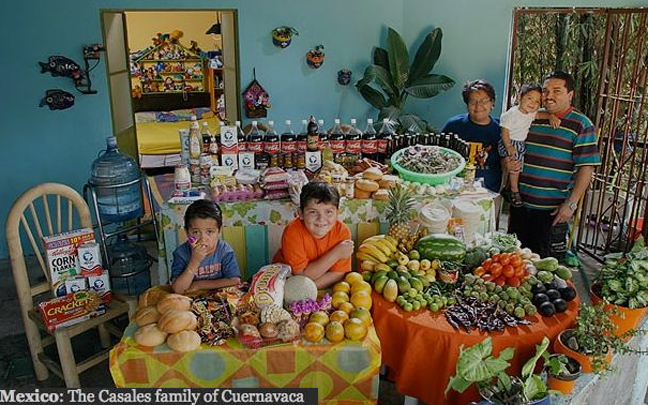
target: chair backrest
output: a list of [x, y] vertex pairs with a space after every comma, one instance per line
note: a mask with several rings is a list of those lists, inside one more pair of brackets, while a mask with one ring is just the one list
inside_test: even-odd
[[[89, 207], [79, 193], [67, 185], [56, 183], [42, 183], [26, 191], [15, 201], [8, 215], [6, 225], [6, 234], [12, 270], [18, 293], [18, 297], [23, 313], [33, 308], [33, 297], [42, 293], [50, 291], [50, 275], [45, 258], [42, 237], [85, 227], [92, 228], [92, 220]], [[46, 280], [38, 282], [32, 285], [27, 269], [23, 241], [29, 242]]]

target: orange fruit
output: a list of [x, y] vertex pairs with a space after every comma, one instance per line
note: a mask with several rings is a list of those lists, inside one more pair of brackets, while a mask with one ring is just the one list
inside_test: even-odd
[[364, 280], [361, 274], [357, 272], [348, 272], [343, 280], [352, 286], [355, 282], [361, 281], [365, 281]]
[[368, 330], [366, 325], [363, 322], [363, 321], [357, 318], [351, 318], [344, 323], [345, 334], [346, 338], [352, 341], [359, 341], [363, 339], [366, 335]]
[[322, 326], [326, 326], [329, 322], [329, 317], [327, 313], [323, 311], [319, 311], [312, 313], [309, 319], [309, 322], [315, 322], [321, 324]]
[[340, 342], [345, 339], [345, 331], [344, 327], [342, 323], [337, 321], [331, 321], [326, 327], [326, 338], [330, 341], [334, 343]]
[[333, 293], [331, 303], [332, 307], [336, 309], [343, 303], [345, 302], [349, 302], [349, 295], [345, 292], [339, 291]]
[[305, 325], [303, 332], [303, 335], [305, 339], [311, 342], [319, 342], [324, 337], [325, 333], [325, 328], [320, 323], [314, 322], [310, 322]]
[[372, 299], [370, 294], [364, 291], [360, 291], [355, 293], [351, 295], [350, 302], [357, 308], [362, 307], [368, 310], [372, 308]]
[[356, 318], [361, 320], [367, 327], [371, 325], [372, 323], [372, 317], [370, 313], [367, 309], [363, 307], [360, 307], [355, 309], [349, 314], [350, 319], [351, 318]]
[[372, 290], [372, 288], [371, 284], [365, 281], [359, 281], [351, 285], [351, 293], [352, 295], [358, 292], [363, 291], [368, 292], [366, 293], [371, 294]]
[[348, 314], [355, 309], [354, 305], [349, 302], [343, 302], [337, 309], [345, 312]]
[[336, 310], [330, 314], [329, 318], [332, 323], [334, 321], [342, 323], [349, 319], [349, 315], [345, 312], [342, 310]]
[[349, 293], [351, 289], [351, 288], [350, 284], [345, 281], [340, 281], [333, 286], [332, 291], [334, 292], [343, 291], [341, 292]]

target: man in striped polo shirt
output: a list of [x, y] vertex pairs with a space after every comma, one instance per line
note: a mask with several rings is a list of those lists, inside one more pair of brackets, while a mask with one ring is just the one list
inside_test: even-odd
[[[543, 94], [542, 99], [545, 110], [560, 119], [560, 125], [554, 129], [547, 120], [535, 120], [530, 129], [526, 142], [527, 151], [519, 182], [520, 193], [524, 201], [524, 206], [520, 208], [511, 208], [509, 223], [509, 233], [515, 233], [523, 245], [544, 257], [551, 255], [563, 261], [566, 250], [567, 225], [577, 208], [578, 202], [585, 192], [591, 180], [594, 169], [600, 162], [595, 129], [589, 118], [574, 108], [571, 104], [574, 93], [574, 79], [570, 74], [557, 70], [547, 75], [543, 84]], [[507, 161], [511, 168], [519, 170], [519, 162]]]

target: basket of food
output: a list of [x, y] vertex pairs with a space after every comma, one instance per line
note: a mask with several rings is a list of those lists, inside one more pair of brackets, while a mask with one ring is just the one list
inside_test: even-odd
[[444, 183], [464, 169], [466, 163], [464, 158], [460, 154], [453, 150], [438, 146], [416, 145], [399, 150], [392, 155], [391, 160], [392, 167], [397, 170], [401, 178], [409, 181], [413, 181], [435, 185]]

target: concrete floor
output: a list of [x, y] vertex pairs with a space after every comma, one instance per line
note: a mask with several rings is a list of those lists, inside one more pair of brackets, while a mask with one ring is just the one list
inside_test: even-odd
[[[35, 379], [22, 323], [20, 319], [18, 303], [10, 266], [7, 260], [1, 260], [0, 265], [0, 388], [64, 387], [64, 382], [52, 374], [47, 380], [39, 382]], [[82, 387], [114, 387], [108, 368], [107, 360], [80, 375]], [[406, 399], [395, 390], [392, 383], [381, 378], [378, 405], [403, 405]], [[97, 336], [91, 333], [77, 337], [75, 347], [76, 357], [81, 358], [95, 350], [98, 341]], [[582, 300], [588, 300], [587, 288], [583, 278], [578, 273], [574, 280]], [[596, 270], [597, 263], [581, 254], [584, 264], [585, 273], [590, 279]], [[122, 324], [126, 325], [128, 319], [123, 319]], [[407, 400], [408, 405], [416, 401]], [[506, 223], [504, 217], [502, 222]]]

